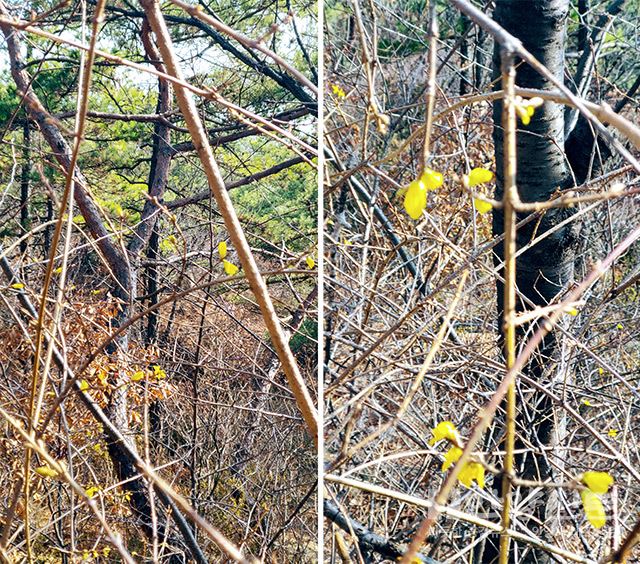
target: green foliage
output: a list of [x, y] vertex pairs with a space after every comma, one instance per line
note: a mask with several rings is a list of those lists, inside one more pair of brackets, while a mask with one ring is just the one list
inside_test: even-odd
[[297, 354], [303, 350], [315, 350], [317, 345], [318, 329], [316, 320], [310, 319], [305, 319], [300, 328], [292, 337], [290, 341], [290, 346], [293, 353]]
[[259, 229], [267, 240], [273, 241], [274, 245], [263, 242], [257, 243], [264, 248], [276, 248], [283, 240], [291, 251], [300, 252], [308, 248], [316, 230], [317, 206], [317, 182], [315, 173], [307, 164], [300, 164], [271, 177], [232, 191], [232, 198], [246, 219]]
[[7, 123], [17, 107], [19, 102], [19, 99], [16, 93], [15, 85], [11, 79], [9, 72], [0, 74], [0, 123]]
[[52, 61], [42, 63], [35, 67], [29, 69], [31, 73], [38, 71], [33, 81], [33, 89], [47, 109], [53, 113], [75, 109], [75, 100], [76, 96], [79, 62], [79, 56], [77, 52], [64, 53], [65, 62]]

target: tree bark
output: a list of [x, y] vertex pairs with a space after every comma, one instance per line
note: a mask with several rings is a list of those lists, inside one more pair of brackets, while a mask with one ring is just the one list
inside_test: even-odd
[[[174, 152], [170, 150], [171, 131], [166, 122], [155, 122], [154, 129], [152, 156], [148, 184], [148, 198], [143, 207], [140, 222], [128, 246], [129, 253], [136, 257], [147, 244], [157, 223], [163, 197], [167, 185], [171, 162], [171, 158]], [[141, 37], [147, 59], [159, 71], [166, 74], [166, 70], [160, 59], [160, 55], [151, 37], [151, 31], [145, 18], [141, 32]], [[157, 114], [164, 115], [171, 111], [171, 88], [169, 82], [159, 77], [158, 82], [158, 97], [156, 109]]]
[[[520, 125], [517, 137], [517, 184], [519, 196], [523, 202], [546, 201], [558, 190], [572, 186], [572, 177], [564, 155], [564, 111], [562, 106], [547, 102], [537, 109], [528, 126]], [[525, 47], [558, 78], [562, 78], [564, 70], [565, 25], [570, 0], [497, 0], [493, 19], [520, 40]], [[547, 306], [566, 286], [573, 276], [576, 239], [573, 224], [559, 229], [525, 252], [517, 259], [516, 289], [525, 299], [517, 299], [517, 311], [524, 311], [534, 306]], [[528, 454], [516, 456], [516, 473], [524, 478], [544, 481], [551, 477], [551, 469], [541, 448], [552, 443], [554, 433], [552, 405], [546, 397], [538, 392], [529, 392], [525, 399], [523, 393], [518, 396], [520, 431], [515, 447], [519, 450], [531, 445]], [[538, 380], [554, 381], [554, 365], [561, 350], [554, 334], [546, 337], [526, 369], [528, 375]], [[554, 228], [573, 213], [564, 209], [554, 209], [518, 230], [516, 241], [519, 250], [533, 239]], [[496, 163], [496, 198], [501, 200], [503, 193], [503, 131], [500, 126], [502, 102], [494, 104], [494, 135]], [[544, 537], [545, 512], [549, 497], [544, 491], [532, 500], [531, 506], [524, 510], [534, 517], [520, 523]], [[516, 82], [519, 87], [547, 89], [553, 86], [528, 65], [523, 63], [517, 66]], [[545, 553], [533, 550], [525, 553], [524, 546], [515, 544], [509, 561], [521, 563], [552, 561]], [[493, 236], [503, 235], [504, 218], [501, 210], [493, 210]], [[493, 562], [497, 555], [497, 540], [492, 539], [485, 548], [481, 562]], [[500, 75], [500, 45], [495, 45], [493, 66], [495, 79]], [[503, 311], [503, 284], [497, 282], [498, 315], [501, 320]], [[501, 263], [504, 256], [503, 245], [497, 245], [495, 263]], [[521, 341], [533, 328], [520, 327], [519, 336]], [[517, 221], [525, 218], [525, 214], [518, 214]]]

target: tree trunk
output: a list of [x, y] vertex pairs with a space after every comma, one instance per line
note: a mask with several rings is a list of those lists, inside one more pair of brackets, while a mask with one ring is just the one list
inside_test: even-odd
[[473, 84], [471, 76], [471, 72], [472, 65], [470, 65], [469, 56], [469, 44], [471, 39], [468, 34], [471, 23], [470, 19], [464, 14], [460, 14], [460, 34], [463, 38], [460, 45], [461, 64], [460, 77], [460, 86], [459, 90], [460, 96], [464, 96], [469, 93]]
[[[572, 177], [564, 156], [564, 111], [561, 105], [547, 102], [535, 112], [528, 126], [520, 125], [517, 137], [517, 184], [519, 196], [523, 202], [546, 201], [555, 191], [572, 186]], [[509, 32], [521, 40], [524, 46], [557, 77], [562, 79], [564, 70], [565, 25], [570, 0], [531, 0], [525, 1], [497, 0], [493, 18]], [[575, 255], [574, 243], [576, 239], [573, 224], [557, 230], [517, 258], [516, 280], [519, 297], [516, 310], [523, 311], [546, 305], [553, 301], [572, 278]], [[516, 473], [523, 478], [543, 481], [550, 478], [552, 470], [542, 448], [551, 444], [554, 437], [554, 423], [552, 405], [546, 396], [533, 390], [524, 390], [521, 384], [518, 396], [518, 429], [517, 450], [529, 447], [529, 454], [516, 456]], [[553, 333], [545, 338], [525, 370], [528, 376], [551, 385], [558, 370], [553, 368], [562, 349]], [[518, 229], [517, 244], [518, 250], [568, 217], [572, 212], [563, 208], [549, 211]], [[545, 538], [545, 514], [549, 501], [548, 490], [543, 490], [522, 510], [534, 518], [519, 523]], [[496, 198], [501, 200], [503, 193], [503, 131], [500, 125], [502, 104], [497, 102], [494, 106], [494, 135], [496, 163]], [[552, 85], [528, 65], [522, 63], [517, 66], [516, 85], [527, 88], [549, 89]], [[511, 562], [551, 562], [545, 553], [512, 543]], [[504, 218], [501, 210], [494, 210], [493, 233], [496, 237], [504, 233]], [[492, 562], [496, 555], [496, 544], [489, 541], [481, 562]], [[496, 45], [493, 64], [494, 78], [498, 78], [500, 70], [500, 47]], [[498, 313], [501, 321], [503, 310], [503, 284], [497, 282]], [[520, 327], [519, 336], [520, 342], [534, 327]], [[504, 249], [499, 244], [496, 255], [496, 263], [503, 261]], [[519, 213], [518, 221], [527, 217]]]
[[[159, 205], [162, 201], [167, 184], [173, 152], [171, 148], [171, 131], [166, 123], [159, 121], [154, 124], [153, 146], [150, 170], [148, 181], [148, 198], [145, 202], [141, 215], [141, 220], [128, 246], [129, 253], [136, 258], [147, 245], [157, 223], [160, 211]], [[161, 61], [161, 57], [151, 36], [151, 32], [146, 18], [143, 22], [140, 36], [144, 47], [146, 58], [159, 72], [167, 73]], [[156, 113], [162, 115], [168, 113], [172, 108], [170, 83], [164, 79], [158, 78], [158, 98], [156, 106]]]
[[[149, 265], [146, 270], [146, 292], [148, 297], [147, 306], [152, 307], [156, 305], [159, 301], [158, 290], [159, 292], [158, 266], [155, 261], [157, 260], [159, 253], [159, 238], [158, 227], [157, 224], [151, 234], [146, 252], [146, 256], [149, 261]], [[145, 341], [148, 346], [155, 344], [157, 340], [157, 330], [158, 312], [156, 310], [149, 312], [147, 318], [147, 324], [145, 337]]]

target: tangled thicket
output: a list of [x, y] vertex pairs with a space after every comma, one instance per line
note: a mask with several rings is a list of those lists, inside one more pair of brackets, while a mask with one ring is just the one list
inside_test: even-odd
[[[496, 267], [493, 254], [500, 238], [492, 235], [491, 213], [478, 213], [471, 194], [493, 198], [492, 183], [465, 190], [462, 179], [474, 166], [495, 170], [491, 100], [462, 104], [459, 100], [492, 92], [493, 39], [449, 4], [437, 3], [440, 38], [437, 53], [436, 95], [429, 166], [444, 175], [444, 186], [429, 192], [425, 213], [415, 222], [404, 211], [404, 188], [420, 176], [427, 86], [428, 22], [424, 2], [328, 2], [325, 40], [327, 169], [325, 184], [325, 325], [324, 354], [326, 463], [328, 467], [326, 552], [365, 561], [393, 560], [401, 555], [427, 513], [422, 502], [434, 499], [446, 476], [441, 469], [446, 448], [428, 443], [438, 422], [453, 421], [464, 441], [505, 375], [496, 298]], [[530, 488], [517, 487], [513, 501], [513, 528], [529, 538], [518, 547], [520, 559], [536, 539], [568, 553], [555, 558], [591, 562], [617, 551], [638, 520], [640, 455], [636, 441], [640, 422], [638, 252], [637, 242], [564, 314], [554, 332], [562, 337], [561, 355], [547, 365], [540, 381], [518, 376], [517, 436], [521, 451], [537, 452], [550, 465], [558, 496], [553, 497], [555, 522], [528, 522]], [[483, 457], [487, 472], [485, 488], [457, 486], [449, 501], [453, 514], [445, 510], [430, 531], [420, 559], [442, 562], [468, 562], [479, 545], [500, 530], [502, 460], [504, 456], [504, 412], [502, 407], [475, 452]], [[585, 15], [571, 6], [567, 36], [567, 74], [573, 77], [583, 35], [598, 30], [597, 73], [585, 98], [608, 102], [632, 122], [638, 123], [637, 79], [640, 59], [634, 28], [638, 23], [638, 3], [628, 2], [618, 15], [600, 20], [608, 3], [593, 2]], [[628, 195], [575, 204], [569, 221], [578, 240], [574, 278], [576, 285], [638, 225], [637, 173], [622, 158], [603, 156], [600, 146], [591, 156], [592, 176], [574, 190], [577, 196], [623, 191]], [[587, 470], [608, 471], [615, 479], [613, 490], [603, 497], [607, 515], [606, 528], [595, 530], [586, 519], [576, 481]], [[551, 399], [550, 419], [554, 427], [554, 449], [535, 443], [530, 430], [540, 424], [540, 397]], [[519, 339], [519, 354], [532, 332]], [[493, 531], [479, 517], [498, 525]], [[551, 313], [533, 309], [535, 317]], [[636, 548], [629, 561], [640, 556]]]
[[[312, 561], [317, 551], [315, 493], [317, 478], [315, 449], [283, 371], [245, 268], [229, 224], [229, 214], [214, 199], [193, 140], [193, 120], [202, 121], [252, 254], [267, 283], [275, 311], [311, 395], [316, 393], [317, 293], [316, 244], [315, 103], [311, 85], [315, 74], [315, 4], [293, 1], [285, 5], [205, 2], [192, 13], [188, 5], [164, 4], [162, 10], [186, 83], [167, 78], [168, 65], [152, 3], [101, 2], [0, 3], [0, 76], [0, 168], [4, 185], [0, 196], [2, 280], [0, 284], [0, 407], [3, 430], [0, 445], [0, 556], [10, 562], [220, 561], [237, 553], [270, 561]], [[86, 91], [81, 80], [89, 56], [77, 48], [96, 34], [98, 49]], [[180, 89], [189, 89], [195, 98], [198, 115], [189, 119], [178, 103]], [[76, 129], [87, 115], [74, 174], [69, 174]], [[46, 310], [43, 341], [39, 347], [36, 317], [42, 300]], [[75, 201], [62, 201], [73, 176]], [[221, 261], [220, 242], [228, 243], [227, 265]], [[61, 235], [50, 264], [57, 226]], [[38, 345], [41, 361], [34, 370], [34, 351]], [[273, 62], [274, 52], [284, 58], [284, 67]], [[42, 297], [48, 273], [52, 283]], [[218, 30], [221, 20], [232, 30]]]

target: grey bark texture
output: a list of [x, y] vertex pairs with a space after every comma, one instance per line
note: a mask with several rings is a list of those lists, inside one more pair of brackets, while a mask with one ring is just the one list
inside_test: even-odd
[[[523, 298], [517, 299], [517, 311], [523, 311], [550, 304], [572, 279], [575, 256], [575, 221], [561, 228], [556, 227], [571, 215], [571, 210], [555, 209], [548, 211], [519, 229], [517, 235], [517, 248], [521, 249], [543, 233], [555, 229], [553, 233], [522, 254], [517, 260], [516, 289]], [[536, 111], [527, 127], [519, 123], [517, 138], [517, 186], [520, 199], [524, 202], [547, 201], [556, 191], [573, 186], [572, 174], [564, 153], [564, 108], [557, 104], [546, 102]], [[566, 19], [570, 0], [497, 0], [493, 17], [504, 29], [522, 41], [524, 48], [528, 50], [558, 78], [563, 78]], [[516, 449], [530, 448], [530, 454], [516, 456], [516, 471], [521, 478], [545, 480], [551, 477], [551, 468], [541, 448], [551, 444], [554, 436], [554, 423], [552, 404], [545, 395], [530, 391], [526, 396], [518, 392], [518, 430], [520, 439], [516, 440]], [[554, 335], [550, 334], [544, 340], [526, 369], [529, 376], [551, 384], [556, 371], [553, 366], [562, 350]], [[503, 197], [503, 167], [504, 143], [501, 122], [502, 102], [494, 104], [494, 135], [496, 163], [496, 199]], [[532, 500], [532, 505], [525, 510], [533, 517], [519, 522], [544, 538], [546, 505], [550, 502], [547, 493], [543, 491]], [[516, 84], [526, 88], [549, 89], [553, 86], [527, 64], [517, 61]], [[553, 558], [541, 551], [513, 543], [509, 562], [528, 563], [553, 562]], [[486, 544], [480, 562], [495, 562], [497, 557], [497, 539], [491, 538]], [[504, 231], [504, 218], [501, 210], [493, 210], [493, 235], [502, 235]], [[498, 315], [501, 323], [504, 304], [502, 283], [497, 282]], [[494, 52], [494, 79], [499, 79], [500, 46], [496, 45]], [[499, 265], [504, 255], [503, 246], [498, 244], [494, 261]], [[524, 326], [518, 331], [520, 340], [534, 328]], [[518, 215], [518, 222], [527, 216]]]

